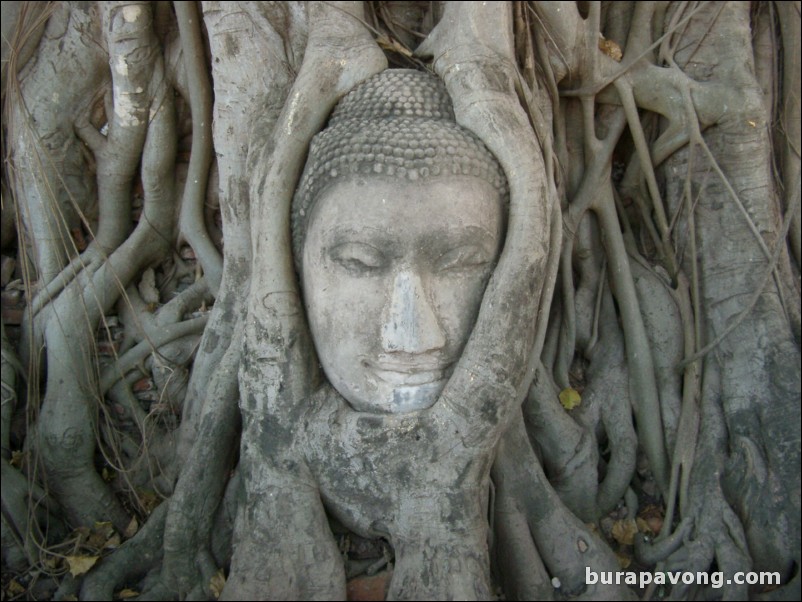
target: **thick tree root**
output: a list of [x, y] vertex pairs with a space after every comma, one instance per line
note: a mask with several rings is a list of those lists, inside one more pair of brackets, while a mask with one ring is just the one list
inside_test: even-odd
[[586, 585], [586, 566], [595, 571], [619, 571], [618, 562], [608, 547], [565, 507], [548, 482], [528, 442], [522, 419], [514, 421], [501, 442], [497, 459], [492, 471], [492, 479], [501, 493], [505, 491], [515, 500], [514, 505], [525, 514], [531, 534], [548, 572], [559, 580], [561, 594], [569, 596], [581, 596], [586, 599], [607, 600], [633, 599], [633, 595], [625, 585], [616, 586]]
[[144, 575], [161, 561], [164, 553], [163, 543], [165, 523], [168, 507], [168, 503], [163, 503], [155, 509], [141, 529], [135, 536], [124, 543], [111, 555], [103, 560], [101, 564], [84, 579], [81, 589], [81, 600], [112, 600], [116, 589], [133, 578]]

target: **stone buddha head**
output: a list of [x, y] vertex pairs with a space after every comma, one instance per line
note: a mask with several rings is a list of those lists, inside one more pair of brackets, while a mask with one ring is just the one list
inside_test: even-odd
[[326, 128], [313, 139], [303, 176], [293, 202], [293, 244], [310, 328], [318, 356], [329, 382], [355, 410], [376, 413], [404, 413], [428, 408], [437, 401], [472, 331], [485, 288], [503, 246], [508, 183], [496, 159], [477, 137], [456, 123], [448, 94], [440, 79], [419, 71], [387, 70], [359, 85], [338, 103]]

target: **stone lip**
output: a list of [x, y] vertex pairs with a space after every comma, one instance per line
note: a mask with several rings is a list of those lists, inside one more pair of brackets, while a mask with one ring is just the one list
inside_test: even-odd
[[375, 362], [365, 362], [380, 379], [392, 385], [405, 386], [419, 386], [447, 379], [453, 369], [454, 362], [433, 360], [428, 359], [424, 360], [397, 361], [397, 362], [382, 360], [381, 358]]
[[445, 379], [444, 370], [425, 371], [421, 372], [414, 371], [410, 372], [402, 372], [386, 370], [374, 370], [377, 376], [389, 384], [403, 386], [415, 386], [427, 384]]

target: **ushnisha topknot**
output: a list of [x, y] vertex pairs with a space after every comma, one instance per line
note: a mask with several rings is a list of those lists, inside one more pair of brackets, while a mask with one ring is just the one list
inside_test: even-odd
[[502, 199], [507, 200], [507, 179], [496, 158], [474, 134], [456, 123], [450, 98], [444, 85], [439, 78], [424, 72], [398, 69], [382, 71], [356, 87], [340, 100], [324, 129], [313, 138], [303, 174], [293, 200], [292, 211], [292, 235], [296, 262], [300, 263], [307, 221], [314, 203], [324, 189], [335, 182], [359, 175], [370, 176], [381, 175], [413, 181], [448, 175], [468, 175], [482, 178], [496, 188]]

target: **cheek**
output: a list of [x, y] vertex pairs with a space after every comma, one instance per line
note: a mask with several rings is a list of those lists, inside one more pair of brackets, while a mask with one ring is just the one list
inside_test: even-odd
[[482, 299], [487, 279], [480, 275], [467, 275], [462, 277], [439, 278], [433, 282], [434, 301], [440, 323], [446, 333], [449, 347], [456, 352], [465, 345], [474, 325]]
[[366, 353], [378, 341], [380, 329], [381, 301], [383, 294], [375, 283], [348, 278], [336, 270], [315, 268], [304, 279], [304, 290], [309, 321], [318, 351], [342, 358]]

